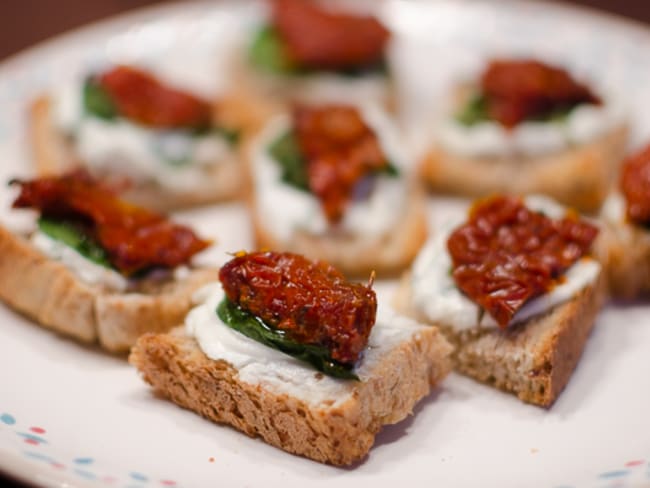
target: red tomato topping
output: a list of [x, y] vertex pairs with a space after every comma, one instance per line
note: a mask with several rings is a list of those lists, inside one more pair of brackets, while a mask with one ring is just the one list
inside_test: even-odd
[[650, 145], [633, 155], [628, 157], [623, 166], [621, 178], [621, 189], [627, 201], [627, 216], [631, 221], [641, 225], [646, 225], [650, 224]]
[[383, 59], [385, 47], [390, 36], [388, 30], [375, 18], [328, 11], [320, 7], [313, 0], [272, 0], [272, 22], [286, 46], [286, 52], [292, 62], [300, 67], [318, 69], [328, 69], [332, 70], [367, 67], [377, 63]]
[[223, 266], [220, 271], [220, 279], [228, 299], [263, 320], [267, 325], [286, 332], [288, 337], [300, 343], [323, 346], [329, 349], [332, 358], [344, 364], [354, 364], [367, 344], [370, 332], [375, 322], [377, 305], [375, 292], [368, 286], [348, 283], [340, 272], [324, 262], [313, 262], [297, 254], [270, 252], [256, 252], [237, 256]]
[[40, 211], [44, 217], [79, 222], [107, 253], [111, 264], [125, 275], [155, 267], [171, 268], [187, 263], [192, 256], [209, 246], [210, 242], [198, 238], [189, 228], [172, 223], [163, 216], [120, 200], [109, 189], [95, 181], [85, 171], [77, 171], [63, 176], [43, 178], [31, 181], [16, 181], [21, 187], [21, 192], [13, 204], [13, 208], [33, 208]]
[[349, 106], [328, 105], [316, 108], [298, 105], [293, 110], [294, 127], [301, 151], [307, 162], [308, 182], [311, 192], [320, 199], [324, 211], [329, 221], [334, 223], [340, 221], [357, 183], [364, 177], [387, 166], [387, 160], [373, 131], [366, 125], [357, 109]]
[[163, 84], [147, 72], [126, 66], [118, 66], [99, 76], [97, 80], [101, 87], [108, 93], [121, 115], [140, 124], [161, 129], [190, 128], [204, 128], [209, 126], [211, 121], [211, 107], [209, 103], [192, 95]]
[[600, 99], [591, 92], [589, 88], [573, 79], [565, 70], [533, 60], [496, 60], [491, 62], [482, 76], [481, 87], [486, 98], [489, 117], [508, 127], [513, 127], [524, 120], [547, 115], [557, 109], [571, 108], [582, 103], [601, 104]]
[[454, 280], [459, 288], [493, 317], [502, 329], [507, 327], [515, 314], [526, 302], [548, 291], [568, 268], [587, 253], [598, 232], [596, 227], [579, 219], [576, 214], [570, 214], [559, 220], [553, 220], [540, 213], [528, 209], [518, 197], [496, 196], [478, 202], [471, 211], [468, 221], [452, 233], [447, 244], [452, 259]]

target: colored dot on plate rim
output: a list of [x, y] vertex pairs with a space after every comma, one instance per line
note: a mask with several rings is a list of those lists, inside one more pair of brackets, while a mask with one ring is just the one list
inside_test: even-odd
[[634, 467], [639, 466], [645, 464], [645, 461], [643, 460], [633, 460], [633, 461], [626, 462], [624, 466], [627, 467]]
[[176, 482], [172, 480], [161, 480], [160, 483], [165, 486], [175, 486], [176, 484]]
[[15, 418], [11, 415], [7, 413], [4, 413], [0, 415], [0, 421], [5, 424], [8, 425], [14, 425], [16, 422]]
[[42, 434], [46, 433], [46, 430], [43, 428], [34, 426], [29, 428], [29, 430], [35, 433]]

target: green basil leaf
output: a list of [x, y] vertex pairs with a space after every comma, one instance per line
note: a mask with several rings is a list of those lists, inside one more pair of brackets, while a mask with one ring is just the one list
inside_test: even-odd
[[359, 380], [352, 367], [340, 363], [332, 359], [328, 349], [321, 346], [301, 344], [288, 338], [284, 332], [270, 327], [257, 317], [238, 306], [225, 297], [218, 306], [216, 312], [218, 316], [226, 325], [248, 337], [266, 346], [280, 351], [295, 358], [310, 364], [323, 373], [336, 378]]
[[101, 87], [92, 77], [88, 77], [84, 83], [83, 92], [83, 105], [87, 113], [94, 116], [108, 120], [112, 120], [118, 116], [118, 112], [116, 107], [111, 98], [104, 88]]
[[460, 112], [455, 117], [458, 122], [466, 126], [471, 126], [481, 122], [490, 120], [487, 111], [487, 107], [486, 98], [481, 94], [476, 94], [470, 98]]
[[399, 177], [400, 173], [399, 169], [390, 161], [387, 161], [385, 166], [379, 170], [377, 172], [381, 174], [384, 174], [390, 177]]
[[93, 240], [79, 227], [70, 222], [62, 221], [57, 221], [41, 217], [38, 221], [38, 226], [41, 232], [58, 241], [72, 248], [91, 261], [95, 263], [108, 268], [112, 268], [105, 250]]
[[236, 146], [239, 142], [241, 138], [241, 131], [237, 129], [234, 129], [221, 126], [217, 126], [213, 128], [214, 132], [225, 139], [231, 146]]
[[294, 132], [290, 130], [278, 138], [270, 145], [268, 150], [270, 154], [280, 165], [282, 169], [282, 181], [304, 191], [309, 191], [308, 178], [305, 161], [302, 155]]
[[[304, 191], [309, 191], [308, 177], [306, 169], [306, 164], [302, 155], [294, 132], [290, 130], [274, 141], [269, 147], [269, 153], [280, 165], [282, 169], [282, 181]], [[398, 169], [391, 161], [387, 161], [386, 166], [377, 171], [378, 174], [384, 174], [390, 177], [397, 177], [401, 174]]]
[[257, 31], [250, 46], [248, 55], [251, 62], [254, 66], [264, 71], [281, 74], [288, 74], [294, 71], [292, 64], [286, 57], [284, 43], [276, 31], [272, 26], [266, 25]]

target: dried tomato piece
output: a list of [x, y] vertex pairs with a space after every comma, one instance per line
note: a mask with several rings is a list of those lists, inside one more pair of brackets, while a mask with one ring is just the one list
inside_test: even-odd
[[207, 128], [211, 122], [211, 107], [209, 103], [193, 95], [165, 85], [159, 81], [149, 73], [129, 66], [118, 66], [98, 76], [96, 81], [108, 94], [122, 116], [141, 124], [155, 128], [168, 129], [186, 128], [195, 129]]
[[333, 105], [314, 107], [295, 105], [293, 112], [293, 118], [296, 135], [301, 152], [307, 162], [308, 183], [310, 191], [320, 199], [325, 214], [330, 222], [335, 223], [342, 219], [346, 207], [358, 182], [370, 174], [386, 167], [388, 162], [373, 131], [366, 125], [357, 109], [349, 106]]
[[342, 13], [334, 13], [321, 8], [312, 0], [272, 0], [272, 22], [285, 46], [287, 55], [293, 63], [302, 68], [338, 70], [372, 66], [382, 61], [386, 45], [390, 36], [389, 32], [376, 18]]
[[340, 272], [324, 262], [313, 262], [297, 254], [270, 252], [257, 252], [237, 256], [223, 266], [220, 271], [220, 279], [228, 299], [261, 319], [268, 325], [285, 332], [289, 338], [303, 344], [319, 345], [328, 348], [332, 358], [344, 364], [354, 364], [367, 344], [368, 338], [375, 321], [377, 304], [375, 292], [368, 286], [348, 283]]
[[548, 115], [556, 110], [569, 109], [583, 103], [600, 104], [600, 99], [586, 86], [574, 80], [565, 70], [533, 60], [495, 60], [490, 63], [481, 79], [481, 87], [486, 100], [488, 116], [507, 127], [513, 127], [524, 120]]
[[478, 202], [473, 208], [467, 222], [452, 233], [447, 244], [453, 265], [453, 277], [458, 287], [470, 298], [490, 314], [498, 323], [501, 328], [506, 328], [515, 314], [526, 302], [550, 290], [565, 271], [587, 253], [598, 232], [597, 227], [580, 220], [576, 214], [570, 214], [559, 220], [553, 220], [540, 213], [528, 209], [518, 197], [496, 196]]
[[650, 145], [649, 145], [637, 153], [628, 157], [623, 166], [620, 185], [627, 202], [627, 216], [631, 221], [641, 225], [646, 225], [650, 224]]
[[130, 204], [117, 198], [110, 189], [96, 181], [83, 170], [60, 176], [44, 178], [31, 181], [16, 181], [22, 188], [13, 205], [14, 208], [33, 208], [40, 211], [44, 217], [62, 220], [70, 220], [82, 224], [89, 234], [107, 253], [111, 264], [125, 275], [155, 267], [171, 268], [187, 263], [192, 256], [209, 246], [210, 242], [200, 239], [188, 228], [171, 222], [161, 215]]

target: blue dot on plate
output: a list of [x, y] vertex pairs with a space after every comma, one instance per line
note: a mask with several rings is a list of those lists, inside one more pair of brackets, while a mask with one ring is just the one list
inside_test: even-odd
[[6, 413], [3, 413], [0, 417], [0, 421], [7, 425], [14, 425], [16, 422], [15, 418], [11, 415]]
[[617, 478], [625, 476], [629, 474], [629, 471], [623, 470], [616, 470], [618, 471], [613, 471], [605, 472], [600, 474], [599, 477], [605, 479]]
[[148, 478], [144, 475], [140, 473], [136, 472], [131, 472], [130, 475], [134, 480], [139, 481], [145, 482], [148, 481]]
[[24, 452], [25, 456], [34, 459], [46, 462], [53, 462], [53, 459], [50, 457], [41, 453], [26, 451], [27, 452]]
[[94, 480], [96, 477], [94, 473], [88, 471], [77, 469], [73, 471], [81, 477], [86, 479], [89, 480]]
[[94, 459], [89, 457], [84, 457], [86, 458], [77, 458], [72, 461], [76, 464], [86, 465], [90, 464], [94, 462]]

